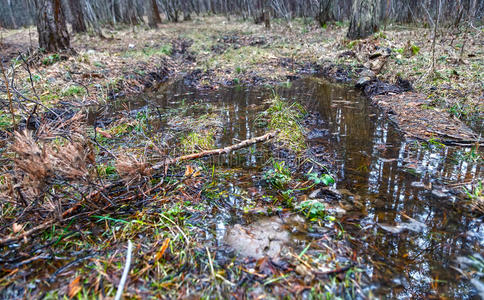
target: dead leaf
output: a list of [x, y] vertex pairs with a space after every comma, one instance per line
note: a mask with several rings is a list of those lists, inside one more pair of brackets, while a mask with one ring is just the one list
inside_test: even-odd
[[166, 238], [163, 243], [163, 244], [160, 249], [155, 256], [155, 261], [159, 261], [163, 256], [165, 252], [168, 247], [170, 242], [170, 238]]
[[185, 176], [186, 177], [191, 176], [189, 175], [193, 174], [194, 170], [192, 166], [191, 165], [187, 165], [186, 167]]
[[193, 167], [190, 165], [188, 165], [186, 166], [185, 177], [196, 177], [200, 175], [200, 171], [195, 171]]
[[69, 283], [68, 288], [68, 297], [71, 299], [79, 293], [82, 288], [82, 287], [80, 283], [81, 276], [77, 276], [73, 281]]
[[110, 138], [109, 139], [113, 137], [107, 132], [100, 129], [101, 128], [96, 128], [96, 131], [100, 134], [106, 138]]
[[15, 223], [12, 226], [13, 232], [16, 233], [20, 232], [23, 228], [23, 226], [19, 224]]

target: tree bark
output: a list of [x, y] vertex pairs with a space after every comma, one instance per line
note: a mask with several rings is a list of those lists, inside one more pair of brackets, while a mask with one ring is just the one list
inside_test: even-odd
[[348, 39], [358, 39], [365, 38], [375, 32], [379, 31], [380, 19], [380, 5], [377, 0], [355, 0], [353, 4], [352, 13], [349, 29], [347, 35]]
[[270, 29], [271, 27], [271, 18], [270, 5], [269, 0], [264, 0], [263, 9], [263, 15], [265, 27], [266, 29]]
[[335, 1], [333, 0], [320, 0], [320, 5], [318, 13], [316, 17], [317, 21], [320, 23], [321, 27], [325, 27], [328, 22], [335, 21], [334, 8]]
[[83, 0], [69, 0], [69, 5], [71, 10], [72, 18], [72, 30], [77, 33], [87, 32], [87, 27], [85, 22], [84, 13], [84, 9], [81, 2]]
[[66, 25], [65, 17], [61, 5], [61, 0], [35, 0], [35, 2], [37, 13], [36, 17], [39, 40], [39, 47], [44, 49], [48, 52], [58, 52], [64, 50], [70, 50], [70, 37]]
[[152, 27], [157, 27], [157, 25], [162, 23], [158, 6], [156, 0], [151, 0], [151, 8], [149, 14], [148, 12], [149, 20], [149, 26]]
[[8, 8], [10, 17], [12, 24], [12, 28], [16, 29], [17, 27], [17, 26], [13, 12], [12, 7], [11, 0], [8, 0], [7, 3]]

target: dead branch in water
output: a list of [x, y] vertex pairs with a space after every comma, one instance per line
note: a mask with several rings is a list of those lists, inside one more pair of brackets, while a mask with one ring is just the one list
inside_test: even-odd
[[242, 142], [223, 148], [215, 149], [187, 155], [169, 159], [154, 165], [151, 169], [153, 170], [157, 170], [168, 167], [168, 166], [179, 162], [197, 159], [200, 158], [218, 155], [227, 154], [236, 150], [240, 149], [259, 143], [267, 141], [275, 137], [279, 133], [276, 131], [270, 132], [262, 136], [242, 141]]

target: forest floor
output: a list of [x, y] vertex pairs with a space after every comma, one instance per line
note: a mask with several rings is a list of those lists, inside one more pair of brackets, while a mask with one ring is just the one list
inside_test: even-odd
[[[16, 90], [27, 99], [24, 111], [32, 111], [35, 101], [46, 107], [24, 120], [18, 111], [15, 120], [21, 126], [34, 127], [43, 146], [36, 146], [38, 141], [28, 136], [17, 136], [13, 149], [8, 141], [12, 124], [6, 105], [0, 119], [2, 134], [2, 191], [9, 201], [2, 205], [1, 241], [9, 237], [22, 237], [18, 243], [6, 243], [0, 282], [1, 295], [12, 297], [23, 295], [51, 297], [82, 295], [85, 299], [95, 295], [113, 297], [124, 265], [127, 239], [134, 241], [137, 257], [131, 267], [133, 271], [126, 294], [136, 299], [152, 296], [189, 297], [216, 295], [221, 298], [231, 295], [236, 298], [299, 295], [303, 291], [318, 295], [361, 295], [359, 261], [348, 242], [350, 238], [330, 215], [313, 223], [312, 230], [323, 238], [308, 251], [309, 246], [298, 253], [288, 253], [285, 261], [262, 259], [235, 259], [230, 250], [213, 248], [214, 223], [208, 223], [209, 230], [202, 228], [215, 210], [230, 213], [221, 199], [234, 174], [226, 170], [210, 170], [202, 163], [180, 165], [161, 172], [154, 172], [148, 165], [164, 158], [213, 148], [214, 135], [220, 134], [220, 120], [215, 109], [197, 117], [184, 115], [192, 104], [176, 108], [163, 115], [175, 126], [172, 131], [145, 134], [154, 124], [148, 115], [141, 112], [103, 115], [87, 124], [77, 112], [90, 110], [86, 107], [107, 107], [116, 100], [158, 90], [175, 78], [182, 78], [184, 84], [200, 90], [215, 91], [225, 86], [246, 85], [280, 85], [310, 73], [321, 73], [336, 81], [354, 84], [360, 80], [366, 81], [361, 85], [379, 106], [402, 116], [394, 122], [420, 138], [429, 139], [436, 133], [424, 134], [404, 121], [431, 111], [432, 115], [427, 121], [452, 130], [461, 130], [464, 136], [454, 140], [475, 143], [475, 134], [457, 120], [461, 120], [478, 131], [482, 130], [484, 61], [482, 31], [471, 29], [464, 40], [462, 34], [455, 38], [450, 28], [438, 39], [436, 73], [428, 73], [431, 63], [431, 31], [423, 28], [391, 27], [365, 40], [349, 41], [345, 39], [346, 24], [333, 24], [323, 29], [311, 22], [296, 20], [289, 24], [275, 20], [270, 30], [253, 23], [212, 16], [175, 24], [163, 24], [157, 30], [140, 27], [103, 29], [104, 38], [79, 34], [71, 39], [76, 55], [30, 53], [28, 69], [17, 54], [36, 44], [34, 30], [1, 31], [0, 55]], [[278, 155], [286, 156], [287, 166], [274, 165], [264, 172], [286, 181], [285, 191], [322, 189], [322, 182], [329, 178], [290, 178], [297, 166], [324, 174], [326, 161], [316, 162], [309, 167], [290, 154], [298, 148], [297, 142], [289, 138]], [[298, 214], [316, 219], [320, 212], [291, 206], [283, 191], [274, 196], [280, 202], [271, 205], [249, 185], [238, 197], [243, 199], [257, 195], [261, 203], [237, 207], [237, 214], [249, 211], [289, 219]], [[32, 198], [47, 185], [47, 199], [36, 212], [35, 203], [19, 209], [14, 204], [17, 199]], [[391, 106], [390, 100], [408, 102], [402, 94], [408, 87], [409, 80], [415, 91], [407, 111], [397, 112], [402, 105]], [[25, 174], [22, 183], [32, 185], [21, 195], [14, 175], [20, 170]], [[383, 89], [386, 98], [378, 98], [374, 89]], [[296, 117], [282, 116], [284, 123], [291, 123]], [[27, 232], [37, 226], [42, 230], [31, 236]], [[39, 219], [35, 222], [26, 219], [27, 213]], [[277, 220], [264, 226], [283, 226]], [[267, 115], [275, 107], [266, 102]], [[72, 136], [67, 143], [61, 136]], [[92, 184], [93, 177], [101, 183]], [[46, 164], [46, 158], [56, 163]]]
[[[293, 79], [306, 72], [324, 71], [339, 81], [357, 80], [363, 68], [371, 69], [380, 80], [398, 85], [400, 79], [408, 80], [416, 91], [422, 93], [427, 101], [422, 110], [428, 109], [446, 113], [482, 128], [483, 100], [484, 65], [483, 50], [484, 39], [479, 28], [470, 28], [466, 34], [457, 28], [447, 28], [439, 32], [435, 54], [436, 64], [435, 73], [431, 74], [432, 56], [431, 45], [432, 31], [426, 28], [391, 26], [365, 40], [350, 41], [345, 38], [346, 24], [333, 24], [323, 29], [310, 21], [296, 20], [289, 24], [275, 20], [270, 31], [259, 25], [236, 20], [228, 21], [220, 16], [173, 24], [162, 24], [159, 29], [149, 29], [142, 27], [111, 29], [104, 29], [105, 40], [96, 36], [78, 35], [73, 38], [72, 44], [78, 55], [69, 57], [60, 55], [42, 56], [36, 70], [36, 87], [42, 99], [52, 106], [59, 100], [86, 104], [107, 101], [114, 96], [144, 91], [145, 87], [181, 73], [197, 87], [215, 89], [220, 85], [235, 84], [271, 84]], [[14, 31], [2, 31], [2, 47], [0, 51], [3, 58], [15, 59], [19, 51], [37, 45], [34, 30], [23, 29]], [[19, 85], [23, 87], [30, 86], [21, 70], [18, 75]]]

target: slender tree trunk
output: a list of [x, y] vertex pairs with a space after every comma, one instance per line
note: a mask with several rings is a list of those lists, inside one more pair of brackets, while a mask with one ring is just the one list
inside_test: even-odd
[[149, 13], [148, 12], [149, 20], [149, 26], [152, 27], [157, 27], [157, 25], [162, 23], [159, 10], [158, 5], [156, 0], [151, 0], [151, 9]]
[[470, 18], [469, 19], [471, 20], [475, 18], [476, 16], [476, 8], [477, 0], [471, 0], [470, 6], [469, 9], [469, 14]]
[[85, 32], [87, 31], [87, 27], [85, 21], [84, 14], [84, 10], [83, 6], [81, 2], [83, 0], [69, 0], [69, 5], [71, 10], [72, 18], [72, 30], [77, 33]]
[[436, 46], [437, 30], [439, 25], [441, 10], [442, 4], [442, 0], [439, 0], [438, 5], [438, 9], [436, 19], [434, 23], [434, 28], [432, 46], [432, 74], [436, 73], [435, 72], [436, 59], [435, 58]]
[[264, 0], [263, 9], [263, 15], [265, 27], [266, 29], [270, 29], [271, 27], [271, 16], [270, 5], [269, 0]]
[[375, 32], [379, 31], [380, 19], [380, 5], [377, 0], [355, 0], [353, 4], [352, 13], [349, 29], [347, 35], [348, 39], [358, 39], [365, 38]]
[[66, 25], [65, 17], [61, 5], [61, 0], [35, 0], [35, 2], [37, 13], [37, 27], [39, 39], [39, 47], [44, 49], [48, 52], [57, 52], [63, 50], [70, 50], [70, 37]]
[[11, 19], [12, 25], [11, 23], [12, 27], [12, 28], [16, 29], [17, 27], [17, 26], [13, 12], [11, 2], [11, 0], [8, 0], [7, 3], [8, 8], [10, 17]]
[[320, 0], [320, 4], [318, 13], [316, 17], [317, 21], [320, 23], [321, 27], [325, 27], [327, 23], [335, 20], [334, 10], [335, 0]]
[[134, 0], [125, 0], [124, 5], [125, 3], [125, 7], [123, 9], [123, 14], [122, 19], [124, 24], [138, 25], [139, 21], [137, 17], [137, 10], [136, 5]]

